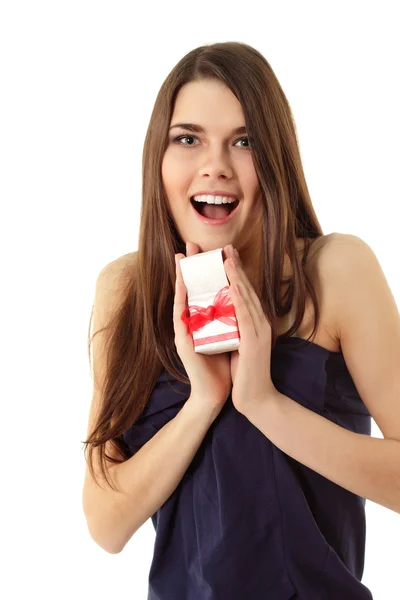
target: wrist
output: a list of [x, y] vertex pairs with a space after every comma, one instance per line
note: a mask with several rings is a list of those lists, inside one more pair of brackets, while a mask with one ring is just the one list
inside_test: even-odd
[[214, 401], [205, 395], [201, 395], [196, 393], [192, 393], [189, 397], [184, 406], [187, 407], [187, 412], [191, 412], [195, 417], [208, 420], [212, 423], [218, 415], [222, 409], [223, 403]]

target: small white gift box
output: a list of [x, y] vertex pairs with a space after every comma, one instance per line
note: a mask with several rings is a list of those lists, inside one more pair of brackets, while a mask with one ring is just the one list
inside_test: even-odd
[[[193, 255], [180, 259], [180, 264], [183, 280], [187, 289], [188, 301], [188, 309], [181, 315], [181, 319], [188, 324], [188, 331], [192, 334], [195, 352], [206, 354], [215, 354], [237, 350], [240, 344], [240, 336], [234, 307], [229, 290], [229, 282], [226, 275], [223, 261], [222, 248]], [[188, 311], [190, 316], [186, 316]]]

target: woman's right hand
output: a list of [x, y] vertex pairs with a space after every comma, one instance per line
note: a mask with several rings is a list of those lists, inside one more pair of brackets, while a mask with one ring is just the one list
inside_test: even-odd
[[[181, 316], [187, 305], [187, 290], [183, 280], [179, 261], [186, 256], [180, 253], [175, 255], [176, 275], [175, 294], [173, 312], [173, 316], [175, 336], [175, 344], [179, 355], [191, 384], [191, 398], [195, 398], [202, 405], [210, 407], [217, 411], [221, 409], [232, 389], [232, 384], [230, 372], [230, 353], [226, 352], [212, 355], [208, 355], [195, 352], [192, 337], [185, 323], [181, 320]], [[189, 241], [186, 245], [187, 257], [199, 253], [199, 246]]]

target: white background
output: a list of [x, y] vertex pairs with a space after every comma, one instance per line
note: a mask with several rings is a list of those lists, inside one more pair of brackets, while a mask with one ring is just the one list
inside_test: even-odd
[[[121, 554], [111, 556], [95, 544], [87, 531], [81, 503], [84, 466], [83, 449], [92, 390], [86, 343], [96, 279], [101, 269], [111, 260], [137, 249], [141, 192], [141, 152], [148, 123], [157, 92], [168, 73], [183, 55], [199, 45], [220, 41], [243, 41], [257, 48], [269, 60], [290, 102], [297, 125], [306, 176], [313, 202], [324, 231], [355, 234], [365, 240], [375, 251], [400, 307], [398, 212], [399, 202], [399, 41], [395, 2], [255, 2], [149, 3], [89, 1], [22, 2], [15, 0], [0, 4], [0, 160], [2, 295], [2, 499], [2, 565], [1, 596], [10, 600], [37, 597], [56, 600], [119, 597], [145, 600], [155, 534], [150, 519], [134, 536]], [[396, 598], [399, 562], [400, 514], [367, 501], [367, 549], [363, 582], [373, 591], [375, 600]], [[373, 436], [383, 437], [374, 423]]]

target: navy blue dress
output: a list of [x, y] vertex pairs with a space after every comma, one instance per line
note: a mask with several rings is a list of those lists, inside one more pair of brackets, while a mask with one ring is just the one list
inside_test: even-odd
[[[372, 594], [362, 582], [366, 534], [365, 499], [350, 492], [285, 454], [234, 408], [230, 395], [220, 413], [213, 423], [175, 491], [151, 518], [156, 532], [153, 558], [150, 570], [148, 600], [372, 600]], [[348, 370], [342, 353], [330, 351], [314, 343], [294, 337], [278, 340], [271, 355], [271, 377], [276, 388], [300, 404], [349, 430], [366, 435], [371, 434], [371, 417], [359, 395]], [[179, 412], [190, 393], [190, 386], [180, 383], [164, 369], [139, 420], [123, 435], [132, 455]]]

